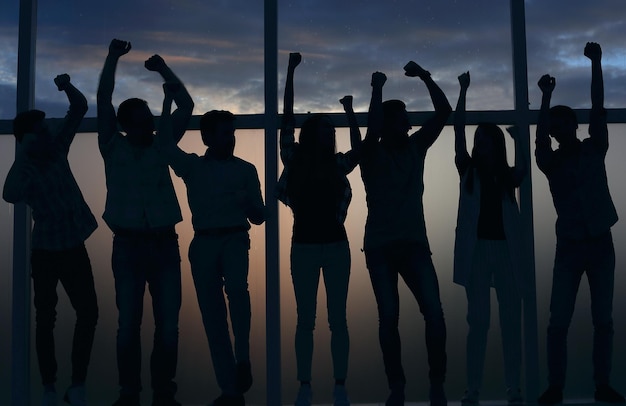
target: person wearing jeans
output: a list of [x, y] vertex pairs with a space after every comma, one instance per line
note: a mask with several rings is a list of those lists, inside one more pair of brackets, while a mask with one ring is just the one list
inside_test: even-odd
[[[445, 406], [447, 402], [444, 387], [447, 360], [445, 347], [446, 331], [444, 316], [440, 300], [437, 276], [432, 263], [425, 224], [422, 199], [424, 188], [423, 177], [426, 152], [439, 136], [452, 109], [445, 95], [431, 77], [429, 72], [411, 60], [405, 67], [406, 76], [420, 78], [428, 88], [436, 113], [415, 133], [408, 135], [411, 126], [404, 102], [397, 100], [389, 100], [382, 103], [382, 96], [377, 97], [370, 109], [368, 131], [361, 148], [361, 175], [365, 187], [368, 215], [365, 227], [364, 246], [365, 257], [378, 307], [379, 319], [379, 337], [390, 393], [386, 402], [387, 406], [404, 405], [406, 381], [402, 367], [398, 326], [398, 275], [402, 277], [420, 306], [426, 325], [426, 342], [430, 372], [430, 402], [432, 406]], [[382, 83], [375, 91], [382, 94]]]
[[86, 203], [69, 166], [68, 157], [70, 147], [80, 123], [88, 108], [86, 97], [71, 83], [69, 75], [63, 74], [53, 79], [59, 91], [64, 91], [70, 103], [69, 110], [56, 132], [49, 129], [45, 120], [45, 112], [38, 110], [30, 110], [17, 114], [13, 123], [17, 144], [15, 161], [9, 171], [4, 185], [3, 199], [11, 203], [24, 202], [30, 206], [34, 223], [31, 238], [31, 274], [33, 283], [35, 314], [35, 341], [37, 356], [44, 391], [42, 406], [57, 406], [56, 386], [57, 363], [55, 354], [54, 329], [57, 314], [56, 307], [58, 301], [57, 286], [61, 283], [76, 313], [76, 321], [72, 346], [72, 383], [65, 393], [64, 400], [74, 406], [86, 406], [86, 392], [85, 385], [98, 315], [98, 307], [91, 265], [85, 246], [85, 241], [97, 227], [97, 222]]
[[[170, 174], [167, 160], [155, 141], [155, 127], [154, 118], [146, 102], [135, 97], [123, 101], [116, 112], [112, 104], [116, 68], [120, 58], [131, 50], [130, 42], [112, 39], [100, 78], [97, 95], [98, 109], [98, 146], [104, 161], [107, 190], [105, 209], [103, 218], [113, 233], [112, 269], [115, 278], [116, 300], [119, 316], [118, 321], [117, 352], [120, 393], [114, 406], [139, 406], [142, 387], [140, 375], [141, 365], [141, 317], [143, 313], [143, 297], [146, 283], [151, 295], [155, 320], [154, 343], [151, 356], [151, 388], [153, 393], [152, 406], [180, 406], [175, 397], [177, 386], [175, 381], [178, 344], [178, 316], [181, 304], [180, 257], [175, 225], [183, 219]], [[178, 107], [172, 115], [172, 128], [168, 135], [178, 142], [186, 130], [194, 105], [190, 96], [180, 80], [159, 55], [153, 55], [144, 62], [146, 70], [158, 72], [164, 81], [179, 88], [175, 101]], [[118, 123], [124, 133], [118, 132]]]

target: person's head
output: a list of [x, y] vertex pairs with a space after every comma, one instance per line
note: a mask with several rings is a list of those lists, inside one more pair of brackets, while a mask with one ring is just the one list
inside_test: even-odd
[[559, 144], [568, 144], [572, 142], [576, 139], [576, 131], [578, 127], [578, 121], [575, 113], [569, 106], [558, 105], [550, 108], [549, 112], [550, 120], [550, 127], [549, 131], [551, 136], [555, 138]]
[[51, 134], [45, 121], [45, 112], [40, 110], [32, 109], [17, 114], [13, 121], [13, 132], [17, 141], [21, 146], [28, 156], [39, 158], [43, 158], [49, 151], [49, 147], [52, 140]]
[[131, 98], [122, 102], [119, 106], [117, 114], [118, 121], [123, 131], [130, 137], [141, 137], [152, 136], [155, 130], [154, 116], [150, 110], [146, 101], [138, 98]]
[[201, 117], [200, 126], [202, 141], [216, 156], [224, 159], [233, 156], [235, 144], [235, 124], [234, 126], [235, 117], [231, 112], [222, 110], [213, 110], [206, 113]]
[[411, 127], [405, 103], [400, 100], [388, 100], [382, 103], [383, 115], [383, 127], [382, 138], [389, 141], [400, 140], [406, 138]]
[[336, 151], [335, 128], [330, 117], [324, 114], [313, 114], [304, 121], [301, 128], [299, 138], [299, 143], [302, 149], [312, 153], [320, 153], [324, 155], [333, 155]]
[[492, 171], [501, 171], [508, 167], [504, 134], [500, 127], [492, 123], [479, 123], [474, 134], [474, 145], [472, 151], [472, 158], [478, 167]]

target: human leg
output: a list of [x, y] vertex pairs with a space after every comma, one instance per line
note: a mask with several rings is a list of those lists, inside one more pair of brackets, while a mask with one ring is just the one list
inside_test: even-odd
[[317, 299], [321, 260], [321, 244], [303, 244], [293, 243], [290, 256], [292, 283], [293, 283], [297, 309], [297, 320], [295, 342], [295, 347], [297, 366], [297, 379], [302, 382], [309, 382], [311, 378], [312, 361], [314, 344], [313, 339], [313, 333], [315, 326]]
[[351, 262], [349, 246], [347, 240], [336, 243], [324, 245], [322, 269], [326, 291], [329, 326], [331, 331], [331, 351], [333, 362], [334, 377], [336, 381], [345, 381], [347, 374], [349, 351], [349, 336], [347, 324], [346, 309]]
[[76, 322], [74, 332], [72, 348], [72, 385], [84, 385], [91, 354], [98, 315], [98, 306], [91, 265], [85, 246], [81, 246], [67, 251], [66, 260], [66, 265], [63, 270], [60, 279], [63, 286], [76, 313]]
[[189, 256], [194, 284], [211, 355], [212, 362], [218, 385], [225, 396], [236, 395], [235, 380], [235, 358], [232, 347], [227, 319], [227, 310], [224, 298], [222, 271], [220, 261], [220, 249], [221, 245], [218, 237], [210, 236], [197, 236], [192, 240], [189, 250]]
[[466, 358], [467, 392], [463, 403], [477, 403], [482, 383], [488, 331], [490, 324], [490, 286], [492, 270], [486, 241], [478, 240], [475, 248], [469, 283], [465, 288], [468, 306], [467, 316], [468, 332], [466, 343]]
[[52, 389], [56, 383], [57, 363], [55, 355], [54, 329], [56, 318], [56, 306], [58, 299], [56, 288], [59, 279], [58, 274], [60, 266], [53, 252], [42, 250], [32, 250], [31, 257], [31, 262], [34, 296], [35, 318], [35, 340], [37, 356], [43, 386]]
[[522, 334], [521, 327], [521, 297], [514, 278], [506, 241], [494, 241], [491, 250], [494, 260], [494, 283], [498, 302], [500, 326], [503, 349], [505, 380], [510, 400], [520, 396], [519, 392], [521, 376]]
[[447, 360], [446, 349], [446, 329], [444, 316], [440, 298], [438, 280], [428, 247], [421, 244], [408, 244], [401, 248], [404, 252], [403, 256], [406, 260], [405, 265], [400, 268], [400, 274], [415, 297], [418, 303], [425, 322], [425, 338], [430, 369], [429, 374], [431, 386], [442, 386], [445, 380]]
[[397, 403], [404, 400], [404, 389], [406, 380], [401, 360], [401, 342], [398, 327], [399, 315], [398, 272], [391, 261], [392, 257], [385, 246], [365, 250], [365, 258], [377, 304], [379, 319], [379, 340], [382, 352], [388, 384], [392, 392], [390, 397], [397, 398]]
[[179, 313], [181, 305], [181, 282], [180, 255], [177, 237], [174, 233], [171, 237], [160, 238], [147, 242], [147, 249], [152, 252], [150, 265], [147, 271], [147, 280], [152, 299], [153, 314], [155, 322], [154, 341], [151, 357], [151, 384], [155, 398], [172, 399], [177, 391], [177, 386], [174, 380], [176, 375], [178, 347], [178, 329]]
[[576, 297], [584, 267], [583, 260], [580, 254], [580, 246], [576, 242], [558, 238], [556, 252], [551, 295], [550, 316], [547, 337], [548, 379], [550, 386], [563, 389], [565, 382], [567, 363], [567, 334], [575, 306]]
[[143, 299], [146, 281], [146, 270], [143, 264], [148, 254], [144, 252], [143, 247], [137, 239], [125, 236], [115, 235], [113, 240], [112, 267], [115, 281], [116, 303], [118, 311], [117, 351], [117, 360], [119, 377], [120, 393], [123, 397], [137, 397], [141, 390], [141, 349], [140, 330], [143, 313]]

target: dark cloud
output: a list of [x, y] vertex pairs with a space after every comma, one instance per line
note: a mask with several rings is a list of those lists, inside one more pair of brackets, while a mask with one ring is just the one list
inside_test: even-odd
[[[305, 59], [296, 74], [296, 111], [341, 111], [336, 99], [346, 94], [354, 94], [357, 110], [366, 111], [370, 94], [369, 79], [373, 71], [384, 71], [389, 77], [385, 90], [385, 98], [402, 98], [414, 110], [432, 109], [425, 87], [417, 80], [404, 77], [402, 68], [407, 61], [414, 60], [430, 71], [454, 104], [458, 90], [457, 76], [468, 69], [472, 75], [472, 87], [468, 95], [468, 110], [513, 109], [513, 83], [509, 1], [416, 0], [390, 1], [364, 0], [285, 0], [279, 2], [279, 93], [282, 94], [288, 52], [300, 51]], [[40, 99], [49, 99], [54, 89], [49, 83], [56, 74], [67, 71], [85, 92], [90, 102], [94, 102], [98, 78], [110, 39], [115, 37], [132, 41], [134, 50], [120, 61], [114, 102], [135, 96], [147, 99], [157, 114], [160, 106], [161, 90], [159, 76], [143, 69], [143, 60], [155, 53], [161, 54], [188, 86], [196, 102], [196, 115], [212, 108], [227, 108], [239, 113], [263, 113], [263, 2], [183, 0], [80, 2], [63, 1], [40, 2], [37, 55], [37, 93]], [[623, 42], [626, 31], [626, 3], [622, 0], [575, 1], [556, 0], [550, 1], [526, 0], [529, 92], [531, 107], [538, 107], [537, 79], [545, 72], [557, 76], [559, 86], [556, 95], [575, 107], [584, 107], [588, 101], [589, 62], [581, 55], [585, 42], [592, 40], [603, 44], [607, 107], [624, 107], [623, 78], [626, 73], [626, 47]], [[17, 6], [4, 4], [2, 20], [15, 24], [4, 15], [15, 15]]]

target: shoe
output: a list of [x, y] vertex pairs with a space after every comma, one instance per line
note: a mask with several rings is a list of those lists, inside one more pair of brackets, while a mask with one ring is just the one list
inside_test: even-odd
[[55, 391], [44, 391], [41, 404], [43, 406], [56, 406], [58, 405], [57, 394]]
[[508, 390], [507, 388], [507, 400], [508, 406], [523, 406], [525, 403], [523, 398], [521, 394], [521, 390], [519, 388], [515, 389], [513, 389], [509, 388]]
[[464, 406], [478, 406], [479, 404], [479, 392], [476, 390], [468, 390], [470, 389], [466, 390], [462, 398], [461, 399], [461, 405]]
[[598, 402], [609, 403], [613, 404], [624, 403], [626, 402], [626, 400], [623, 395], [622, 395], [616, 391], [610, 386], [607, 384], [602, 385], [598, 385], [594, 394], [594, 399]]
[[333, 406], [350, 406], [350, 403], [345, 386], [343, 385], [336, 385], [334, 386], [333, 395]]
[[429, 393], [430, 406], [447, 406], [447, 400], [443, 386], [443, 384], [434, 384], [436, 385], [431, 385]]
[[75, 385], [77, 386], [72, 386], [67, 389], [63, 398], [64, 401], [72, 406], [87, 406], [85, 386], [83, 385]]
[[236, 391], [243, 394], [248, 391], [252, 385], [253, 380], [250, 361], [243, 361], [236, 364]]
[[405, 399], [404, 386], [401, 387], [403, 388], [392, 388], [388, 397], [385, 403], [385, 406], [404, 406]]
[[140, 398], [139, 394], [121, 394], [117, 401], [112, 405], [114, 406], [140, 406]]
[[232, 395], [222, 394], [211, 403], [210, 406], [245, 406], [245, 400], [244, 396], [240, 394]]
[[541, 405], [554, 405], [562, 403], [563, 399], [563, 393], [561, 388], [553, 385], [552, 385], [537, 399], [537, 403]]
[[294, 402], [294, 406], [311, 406], [312, 398], [312, 388], [310, 384], [301, 384], [297, 396]]
[[154, 394], [153, 397], [152, 406], [182, 406], [182, 404], [176, 401], [173, 395]]

